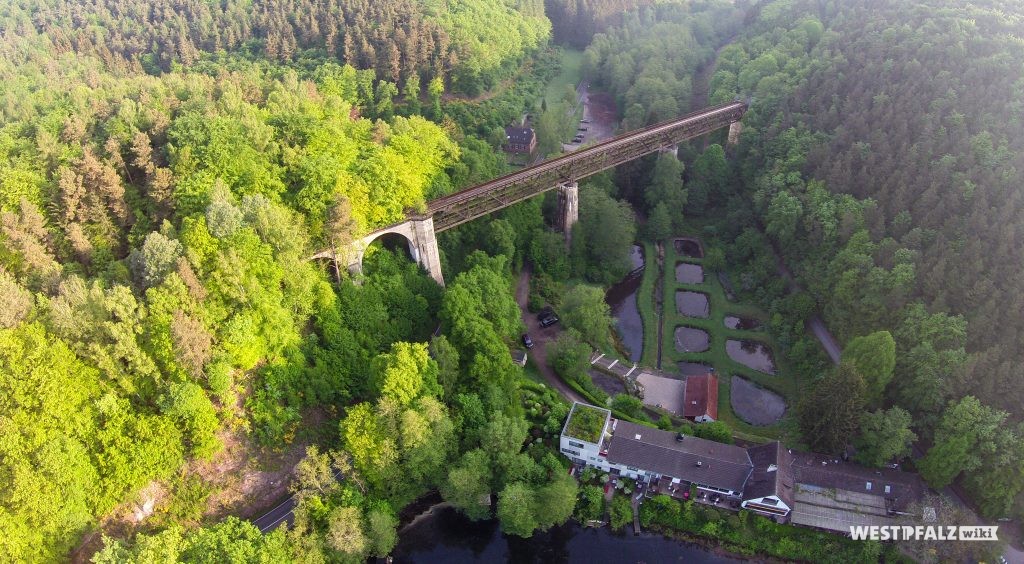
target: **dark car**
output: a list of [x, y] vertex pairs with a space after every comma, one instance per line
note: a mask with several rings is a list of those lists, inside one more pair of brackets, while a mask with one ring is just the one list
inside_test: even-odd
[[585, 132], [589, 130], [588, 129], [587, 127], [579, 127], [578, 130], [579, 131]]
[[549, 316], [545, 317], [540, 320], [540, 325], [543, 327], [548, 327], [558, 322], [559, 318], [552, 312]]
[[529, 349], [529, 348], [533, 348], [534, 344], [532, 340], [528, 334], [523, 334], [522, 337], [522, 341], [525, 347]]

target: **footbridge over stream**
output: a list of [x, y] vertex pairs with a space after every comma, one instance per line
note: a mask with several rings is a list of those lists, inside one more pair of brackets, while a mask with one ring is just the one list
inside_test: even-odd
[[436, 241], [436, 234], [553, 189], [560, 191], [561, 226], [568, 239], [578, 216], [578, 181], [592, 175], [651, 153], [668, 149], [680, 143], [729, 126], [729, 144], [735, 144], [740, 132], [740, 120], [748, 108], [745, 102], [733, 102], [712, 107], [619, 136], [478, 185], [428, 202], [425, 212], [409, 214], [405, 221], [375, 230], [355, 242], [347, 249], [326, 249], [315, 254], [311, 259], [327, 259], [340, 262], [351, 272], [361, 272], [363, 255], [373, 241], [387, 234], [399, 234], [408, 241], [411, 256], [440, 284], [444, 284]]

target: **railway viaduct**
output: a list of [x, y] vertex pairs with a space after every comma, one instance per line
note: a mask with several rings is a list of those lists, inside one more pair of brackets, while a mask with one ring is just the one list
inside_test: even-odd
[[561, 225], [568, 239], [578, 218], [578, 181], [589, 176], [656, 151], [665, 150], [689, 139], [729, 126], [729, 144], [735, 144], [740, 132], [740, 121], [747, 109], [747, 103], [733, 102], [712, 107], [642, 129], [630, 132], [525, 169], [428, 202], [425, 213], [408, 215], [405, 221], [375, 230], [353, 243], [351, 248], [338, 253], [339, 249], [328, 249], [318, 252], [310, 258], [342, 261], [351, 273], [360, 273], [364, 253], [373, 241], [387, 234], [398, 234], [407, 239], [411, 256], [440, 284], [444, 284], [436, 239], [436, 234], [553, 189], [559, 190], [562, 215]]

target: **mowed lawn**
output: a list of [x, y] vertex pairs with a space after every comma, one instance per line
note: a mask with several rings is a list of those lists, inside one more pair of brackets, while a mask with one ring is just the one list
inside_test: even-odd
[[[549, 106], [556, 102], [561, 101], [568, 87], [575, 89], [581, 78], [581, 68], [583, 56], [583, 52], [578, 50], [563, 48], [561, 50], [560, 73], [548, 83], [544, 98]], [[538, 100], [538, 108], [540, 103]]]

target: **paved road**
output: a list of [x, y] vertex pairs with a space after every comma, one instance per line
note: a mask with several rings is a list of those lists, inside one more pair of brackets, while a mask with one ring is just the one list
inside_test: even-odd
[[534, 343], [534, 347], [527, 353], [533, 357], [536, 367], [548, 384], [568, 400], [589, 403], [560, 379], [547, 362], [546, 347], [548, 343], [556, 339], [560, 331], [560, 323], [546, 328], [541, 328], [535, 314], [528, 311], [527, 305], [529, 290], [529, 278], [531, 270], [527, 264], [522, 270], [517, 283], [516, 294], [516, 300], [520, 308], [523, 321], [527, 328], [527, 331]]
[[[252, 520], [253, 524], [263, 533], [268, 533], [283, 524], [292, 525], [294, 521], [294, 515], [293, 511], [297, 502], [293, 494], [279, 503], [272, 509], [258, 518]], [[342, 476], [341, 471], [335, 471], [334, 476], [335, 480], [340, 480]]]
[[253, 520], [253, 524], [263, 533], [268, 533], [282, 524], [292, 525], [294, 521], [294, 516], [293, 512], [296, 502], [293, 496], [289, 497], [265, 514], [257, 519]]

